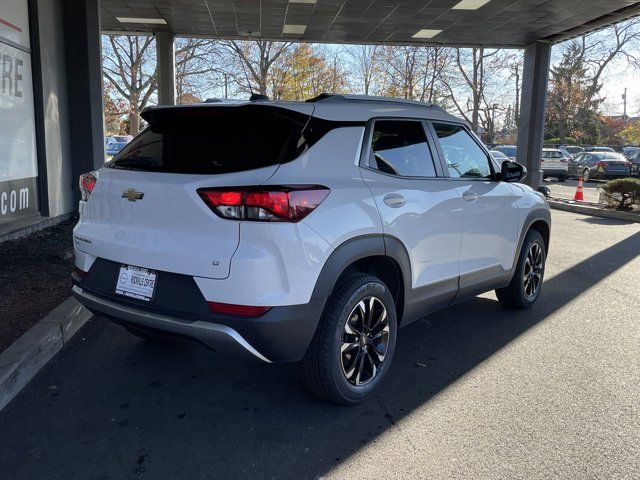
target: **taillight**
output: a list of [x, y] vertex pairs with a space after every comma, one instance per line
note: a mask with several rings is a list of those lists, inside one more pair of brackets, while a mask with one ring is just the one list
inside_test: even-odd
[[79, 180], [79, 186], [81, 193], [81, 201], [87, 201], [97, 181], [97, 176], [93, 174], [97, 172], [89, 172], [80, 175]]
[[272, 307], [260, 306], [250, 306], [230, 304], [215, 302], [207, 302], [210, 310], [214, 313], [233, 315], [251, 317], [257, 317], [261, 316], [270, 310]]
[[603, 168], [605, 167], [605, 163], [603, 162], [598, 162], [596, 165], [596, 167]]
[[198, 189], [198, 193], [212, 211], [222, 218], [229, 219], [253, 221], [279, 221], [298, 222], [307, 216], [324, 201], [330, 191], [326, 186], [279, 186], [275, 187], [248, 187], [227, 189], [211, 188]]

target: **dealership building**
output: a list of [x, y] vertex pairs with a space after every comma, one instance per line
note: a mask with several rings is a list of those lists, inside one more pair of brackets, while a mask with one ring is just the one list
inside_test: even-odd
[[518, 158], [530, 171], [527, 181], [535, 187], [541, 182], [540, 159], [551, 46], [555, 43], [640, 14], [640, 2], [633, 0], [249, 0], [0, 0], [0, 241], [67, 218], [75, 211], [79, 196], [77, 176], [100, 166], [105, 161], [102, 105], [101, 32], [150, 33], [157, 36], [159, 103], [175, 102], [174, 38], [181, 35], [233, 39], [261, 38], [266, 40], [411, 45], [437, 44], [450, 46], [520, 48], [525, 51], [518, 140]]

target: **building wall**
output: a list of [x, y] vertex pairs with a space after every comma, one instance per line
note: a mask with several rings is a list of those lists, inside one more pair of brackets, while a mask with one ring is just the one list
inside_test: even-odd
[[73, 186], [76, 180], [72, 175], [69, 122], [69, 104], [63, 29], [63, 0], [37, 0], [39, 28], [40, 57], [42, 89], [42, 107], [44, 126], [44, 145], [45, 149], [49, 210], [49, 217], [56, 217], [71, 212], [75, 209]]

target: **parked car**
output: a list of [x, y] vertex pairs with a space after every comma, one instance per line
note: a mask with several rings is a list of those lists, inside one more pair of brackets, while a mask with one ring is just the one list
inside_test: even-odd
[[563, 145], [559, 147], [560, 150], [565, 152], [568, 153], [571, 158], [575, 157], [576, 155], [585, 151], [584, 147], [579, 146], [569, 145]]
[[585, 147], [585, 151], [588, 152], [601, 152], [616, 153], [614, 149], [610, 147], [600, 146], [587, 146], [589, 147]]
[[627, 160], [621, 155], [616, 153], [598, 152], [585, 152], [576, 156], [569, 164], [569, 175], [578, 177], [582, 176], [584, 181], [592, 179], [608, 179], [625, 177], [630, 174], [632, 163]]
[[490, 152], [489, 152], [493, 158], [495, 160], [500, 163], [501, 163], [506, 160], [510, 160], [509, 159], [503, 152], [496, 150], [490, 150]]
[[552, 177], [556, 177], [559, 182], [565, 182], [568, 176], [568, 160], [559, 149], [542, 149], [541, 167], [543, 174], [543, 178]]
[[517, 147], [514, 145], [498, 145], [493, 148], [494, 151], [499, 151], [506, 155], [511, 161], [515, 161], [516, 159]]
[[569, 152], [569, 151], [561, 147], [558, 148], [558, 149], [567, 160], [569, 160], [573, 158], [575, 156]]
[[113, 156], [120, 152], [127, 144], [131, 139], [133, 137], [126, 135], [118, 135], [114, 136], [110, 136], [106, 138], [106, 154]]
[[631, 164], [631, 169], [630, 174], [634, 176], [640, 177], [640, 149], [639, 149], [634, 152], [630, 154], [630, 155], [627, 159]]
[[623, 154], [627, 159], [629, 159], [633, 156], [635, 156], [639, 151], [640, 153], [640, 147], [624, 147], [622, 148]]
[[544, 197], [520, 182], [527, 171], [509, 160], [498, 165], [465, 122], [434, 106], [412, 101], [345, 95], [323, 95], [306, 102], [247, 102], [232, 105], [218, 103], [145, 109], [142, 116], [149, 126], [103, 168], [81, 176], [80, 220], [74, 230], [75, 265], [73, 295], [91, 311], [115, 321], [137, 336], [150, 340], [167, 335], [188, 339], [219, 350], [238, 350], [266, 362], [299, 362], [305, 384], [318, 397], [347, 405], [364, 400], [389, 372], [397, 341], [397, 329], [446, 306], [494, 289], [501, 304], [519, 309], [531, 307], [540, 296], [550, 235], [550, 212]]

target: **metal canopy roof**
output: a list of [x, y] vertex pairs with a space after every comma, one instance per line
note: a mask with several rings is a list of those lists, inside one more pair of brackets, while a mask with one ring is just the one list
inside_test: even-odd
[[[636, 15], [640, 14], [640, 1], [632, 0], [464, 0], [462, 7], [483, 5], [474, 10], [454, 8], [461, 0], [169, 0], [101, 0], [102, 30], [109, 32], [149, 32], [170, 31], [178, 35], [226, 38], [257, 38], [282, 41], [286, 40], [339, 43], [438, 44], [465, 46], [481, 46], [522, 47], [538, 40], [557, 41]], [[163, 19], [167, 23], [122, 23], [116, 17], [134, 19]], [[422, 38], [414, 37], [422, 30]]]

